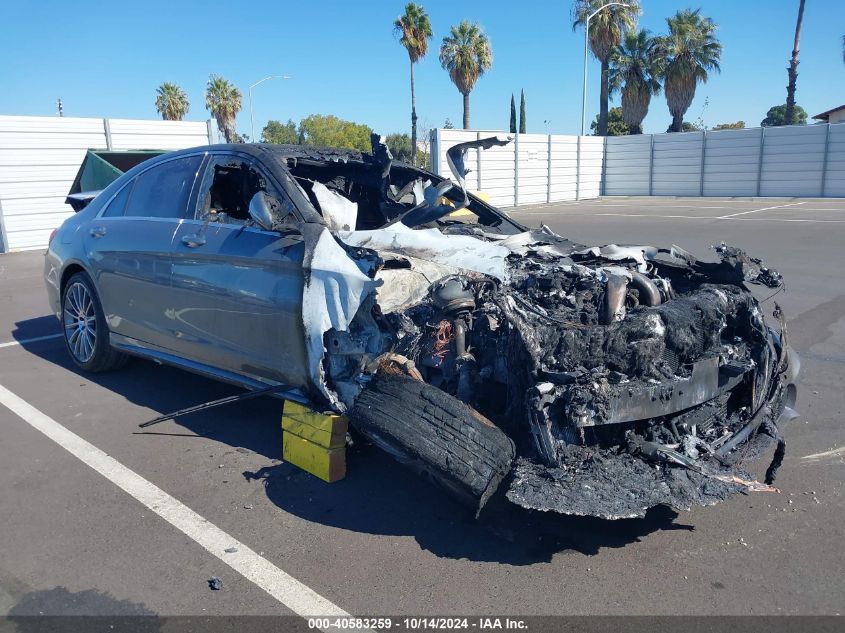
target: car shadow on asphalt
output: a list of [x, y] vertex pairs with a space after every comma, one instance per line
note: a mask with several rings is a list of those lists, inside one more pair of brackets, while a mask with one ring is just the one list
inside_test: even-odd
[[[281, 401], [270, 397], [261, 397], [236, 404], [211, 409], [143, 429], [137, 428], [139, 424], [162, 414], [243, 392], [240, 388], [179, 369], [136, 358], [131, 359], [125, 367], [116, 371], [97, 374], [80, 371], [72, 361], [61, 339], [23, 343], [22, 347], [32, 354], [77, 375], [80, 387], [92, 383], [121, 396], [134, 405], [150, 409], [148, 413], [139, 412], [137, 419], [127, 425], [136, 436], [194, 436], [210, 438], [236, 448], [244, 448], [269, 459], [279, 459], [282, 439], [280, 424]], [[27, 322], [16, 323], [15, 333], [28, 329]]]
[[256, 472], [243, 472], [247, 480], [263, 480], [268, 498], [284, 511], [314, 523], [365, 533], [414, 537], [421, 548], [441, 557], [521, 565], [550, 562], [556, 554], [571, 551], [593, 556], [602, 549], [623, 547], [651, 533], [666, 530], [693, 530], [693, 526], [676, 523], [677, 513], [667, 508], [653, 508], [644, 518], [612, 521], [589, 517], [578, 517], [527, 510], [510, 503], [503, 494], [506, 482], [477, 517], [435, 485], [422, 479], [364, 440], [358, 440], [347, 452], [347, 475], [342, 481], [327, 484], [287, 463], [266, 467]]
[[[526, 565], [551, 561], [556, 554], [571, 551], [593, 556], [604, 548], [621, 548], [651, 533], [670, 530], [694, 530], [692, 526], [675, 522], [679, 514], [665, 507], [652, 508], [643, 519], [606, 520], [526, 510], [508, 502], [503, 493], [506, 481], [477, 518], [438, 488], [409, 471], [363, 439], [358, 439], [347, 453], [347, 477], [330, 485], [287, 463], [279, 463], [282, 438], [280, 425], [281, 401], [264, 397], [188, 415], [147, 429], [132, 427], [135, 437], [170, 435], [207, 437], [235, 448], [245, 448], [267, 459], [267, 467], [242, 473], [247, 480], [264, 486], [268, 499], [283, 511], [315, 523], [364, 533], [414, 537], [420, 547], [444, 558]], [[100, 374], [83, 373], [73, 364], [60, 340], [24, 344], [26, 350], [77, 375], [82, 384], [88, 381], [122, 396], [135, 405], [151, 409], [149, 416], [139, 417], [137, 424], [164, 413], [241, 392], [235, 387], [181, 370], [136, 358], [120, 371]]]
[[13, 341], [24, 341], [28, 339], [56, 334], [60, 332], [60, 323], [54, 315], [46, 315], [41, 317], [26, 320], [15, 323], [15, 328], [11, 333]]

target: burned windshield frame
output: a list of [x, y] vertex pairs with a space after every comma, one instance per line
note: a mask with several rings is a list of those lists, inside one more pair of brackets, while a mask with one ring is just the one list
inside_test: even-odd
[[[306, 190], [305, 183], [322, 171], [332, 172], [331, 176], [315, 178], [324, 184], [338, 178], [351, 183], [361, 192], [364, 187], [380, 198], [383, 206], [379, 212], [383, 217], [376, 219], [372, 208], [358, 218], [370, 218], [371, 226], [356, 225], [355, 230], [373, 230], [387, 227], [401, 218], [404, 213], [410, 210], [406, 202], [403, 206], [387, 192], [389, 188], [403, 190], [414, 181], [429, 182], [434, 186], [450, 180], [419, 168], [392, 160], [387, 176], [383, 178], [379, 166], [369, 155], [351, 151], [347, 155], [341, 150], [325, 150], [321, 148], [265, 148], [268, 153], [272, 152], [276, 163], [300, 202], [299, 208], [308, 222], [314, 221], [327, 225], [316, 203]], [[430, 219], [427, 225], [438, 224], [445, 227], [459, 225], [506, 234], [522, 233], [525, 228], [491, 205], [469, 193], [467, 198], [469, 203], [465, 208], [478, 218], [474, 223], [445, 217], [451, 212], [445, 208], [443, 214]], [[445, 194], [457, 211], [464, 205], [464, 193], [456, 183], [451, 191]], [[394, 206], [393, 213], [384, 213]], [[360, 202], [354, 195], [352, 201]], [[314, 219], [307, 217], [313, 213]], [[341, 195], [350, 195], [341, 191]]]

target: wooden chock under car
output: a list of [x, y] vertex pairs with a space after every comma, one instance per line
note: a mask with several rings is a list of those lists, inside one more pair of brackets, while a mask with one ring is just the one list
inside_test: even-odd
[[315, 412], [303, 405], [290, 401], [285, 401], [282, 418], [283, 440], [283, 459], [288, 462], [330, 483], [343, 479], [346, 473], [345, 444], [348, 426], [347, 417]]

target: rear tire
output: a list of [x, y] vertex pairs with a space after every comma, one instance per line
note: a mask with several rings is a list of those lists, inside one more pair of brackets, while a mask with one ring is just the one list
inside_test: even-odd
[[82, 370], [95, 373], [105, 372], [119, 368], [127, 362], [128, 356], [112, 348], [109, 341], [109, 332], [105, 317], [94, 285], [87, 273], [80, 272], [73, 275], [66, 283], [62, 294], [61, 311], [61, 319], [66, 347], [74, 363]]
[[510, 470], [515, 454], [514, 444], [508, 436], [479, 413], [454, 397], [432, 386], [406, 376], [380, 374], [360, 393], [349, 416], [352, 426], [397, 460], [442, 486], [464, 503], [479, 512]]

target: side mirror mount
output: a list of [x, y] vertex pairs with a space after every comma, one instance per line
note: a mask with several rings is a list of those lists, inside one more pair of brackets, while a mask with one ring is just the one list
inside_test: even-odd
[[258, 191], [252, 198], [249, 203], [248, 210], [251, 219], [260, 227], [265, 230], [272, 230], [274, 223], [273, 209], [278, 207], [278, 202], [264, 191]]

